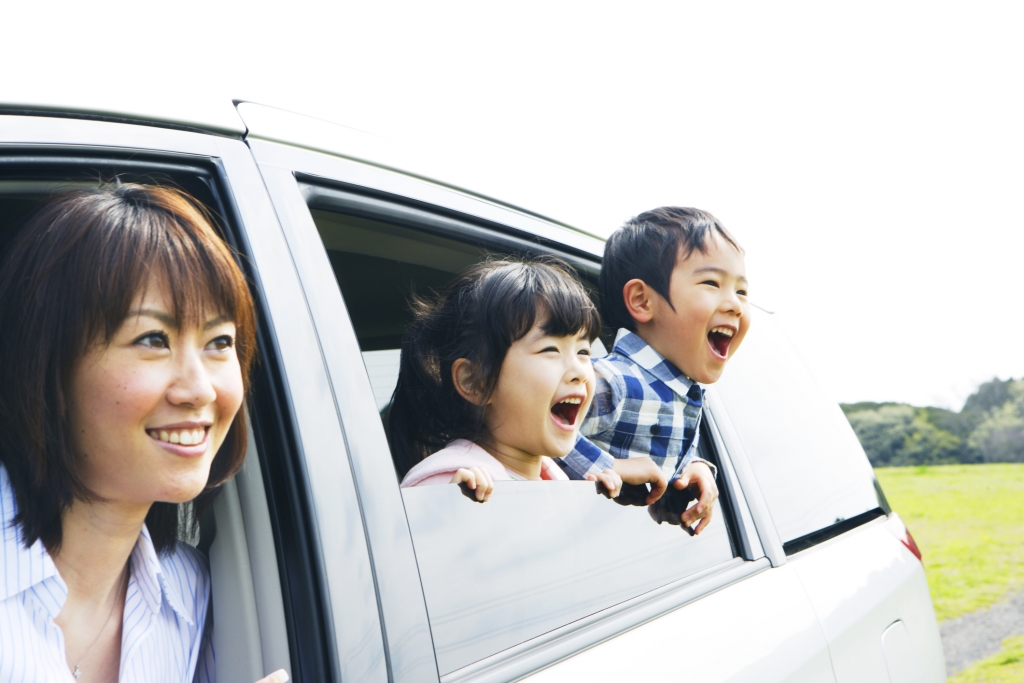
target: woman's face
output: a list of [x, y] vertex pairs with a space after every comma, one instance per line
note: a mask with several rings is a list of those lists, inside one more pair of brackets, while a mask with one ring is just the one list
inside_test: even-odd
[[593, 395], [594, 374], [590, 357], [590, 343], [586, 335], [559, 337], [548, 335], [538, 323], [523, 337], [511, 345], [502, 364], [496, 385], [485, 410], [485, 423], [491, 438], [493, 448], [507, 454], [543, 455], [561, 457], [567, 454], [575, 444], [579, 427], [586, 413]]
[[210, 466], [243, 400], [243, 381], [234, 343], [236, 325], [213, 311], [201, 327], [174, 329], [170, 296], [161, 282], [153, 278], [108, 346], [94, 345], [86, 353], [73, 374], [70, 390], [70, 415], [77, 454], [81, 459], [86, 487], [107, 501], [145, 506], [157, 501], [178, 503], [197, 497], [207, 483]]

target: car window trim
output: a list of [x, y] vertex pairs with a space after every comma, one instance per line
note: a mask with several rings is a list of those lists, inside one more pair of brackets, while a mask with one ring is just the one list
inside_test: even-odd
[[514, 254], [536, 254], [553, 252], [589, 277], [596, 278], [600, 268], [600, 260], [593, 255], [550, 240], [525, 233], [509, 226], [452, 211], [435, 204], [426, 204], [415, 200], [306, 173], [295, 173], [295, 177], [310, 209], [320, 210], [366, 218], [410, 228], [415, 230]]
[[879, 507], [837, 522], [831, 525], [784, 543], [783, 548], [787, 556], [791, 556], [832, 539], [881, 517], [887, 516], [886, 511]]

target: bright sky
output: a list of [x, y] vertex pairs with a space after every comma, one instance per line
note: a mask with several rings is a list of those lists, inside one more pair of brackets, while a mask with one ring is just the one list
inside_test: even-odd
[[99, 90], [169, 99], [218, 96], [259, 101], [441, 150], [475, 189], [605, 235], [631, 215], [660, 204], [692, 205], [711, 211], [738, 235], [746, 250], [753, 299], [779, 312], [807, 363], [837, 401], [896, 400], [958, 408], [977, 384], [993, 377], [1024, 376], [1024, 319], [1019, 312], [1024, 227], [1024, 6], [1011, 2], [559, 2], [294, 2], [271, 5], [236, 2], [131, 3], [116, 10], [92, 3], [25, 3], [5, 9], [0, 54], [0, 101], [26, 83], [86, 97]]

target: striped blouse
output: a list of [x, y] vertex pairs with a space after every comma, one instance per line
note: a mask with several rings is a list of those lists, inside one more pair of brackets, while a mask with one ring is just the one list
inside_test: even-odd
[[[195, 549], [180, 541], [169, 555], [157, 556], [148, 531], [145, 525], [129, 558], [130, 576], [124, 611], [119, 682], [171, 683], [206, 682], [213, 681], [213, 654], [209, 636], [204, 640], [207, 611], [210, 601], [210, 578], [205, 558]], [[61, 612], [68, 589], [40, 540], [27, 549], [20, 540], [20, 530], [12, 522], [16, 514], [16, 506], [6, 469], [0, 466], [0, 523], [2, 527], [2, 575], [0, 579], [0, 683], [27, 681], [75, 683], [65, 656], [63, 633], [53, 620]]]

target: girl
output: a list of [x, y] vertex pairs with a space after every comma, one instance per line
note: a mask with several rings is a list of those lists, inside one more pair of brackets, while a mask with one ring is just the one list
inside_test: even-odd
[[[415, 319], [403, 338], [400, 372], [389, 417], [392, 447], [404, 487], [448, 483], [465, 485], [480, 503], [489, 499], [495, 480], [568, 479], [551, 458], [562, 457], [572, 449], [593, 395], [594, 375], [590, 360], [590, 345], [600, 332], [599, 314], [568, 265], [556, 258], [544, 257], [528, 261], [488, 261], [472, 267], [448, 284], [435, 300], [413, 300]], [[622, 484], [610, 470], [598, 477], [608, 491], [615, 493]]]
[[[0, 583], [0, 680], [163, 683], [213, 680], [214, 671], [209, 628], [210, 580], [204, 556], [176, 539], [212, 502], [218, 487], [240, 468], [247, 447], [244, 402], [255, 345], [255, 313], [248, 287], [231, 251], [218, 237], [205, 210], [184, 193], [169, 188], [124, 184], [112, 189], [79, 190], [51, 199], [38, 210], [18, 235], [0, 270], [0, 538], [6, 560]], [[288, 680], [281, 670], [261, 682]], [[188, 503], [193, 514], [181, 514], [180, 505]]]

